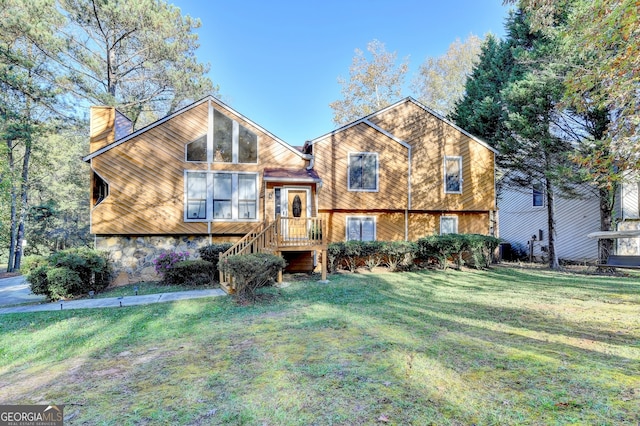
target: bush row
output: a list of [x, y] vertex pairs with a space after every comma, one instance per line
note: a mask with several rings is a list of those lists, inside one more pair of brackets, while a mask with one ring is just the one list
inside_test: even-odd
[[29, 256], [25, 258], [22, 268], [23, 273], [30, 284], [31, 290], [34, 294], [44, 295], [50, 300], [58, 300], [62, 298], [68, 298], [88, 293], [92, 291], [99, 292], [109, 285], [112, 274], [112, 267], [106, 253], [86, 248], [75, 248], [59, 251], [47, 257], [41, 256]]
[[426, 237], [422, 238], [415, 242], [401, 241], [372, 241], [368, 242], [354, 241], [331, 243], [328, 247], [328, 265], [331, 272], [341, 268], [353, 271], [360, 267], [366, 267], [370, 270], [379, 265], [387, 266], [392, 271], [406, 269], [415, 265], [444, 269], [448, 267], [449, 262], [453, 262], [457, 268], [467, 265], [479, 269], [488, 267], [492, 261], [494, 252], [499, 243], [499, 239], [493, 237], [475, 234], [446, 234]]

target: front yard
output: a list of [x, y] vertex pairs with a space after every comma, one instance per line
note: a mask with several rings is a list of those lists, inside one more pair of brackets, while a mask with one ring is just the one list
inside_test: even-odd
[[229, 297], [122, 308], [5, 315], [0, 317], [0, 404], [64, 403], [68, 425], [183, 424], [316, 425], [399, 424], [476, 425], [499, 424], [584, 424], [637, 425], [640, 421], [640, 284], [638, 279], [580, 275], [500, 266], [487, 271], [459, 271], [382, 274], [334, 274], [328, 284], [298, 281], [286, 287], [267, 289], [274, 296], [252, 306], [239, 306]]

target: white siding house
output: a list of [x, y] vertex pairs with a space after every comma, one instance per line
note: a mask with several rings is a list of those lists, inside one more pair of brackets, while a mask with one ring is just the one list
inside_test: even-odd
[[[544, 194], [537, 188], [532, 187], [528, 188], [503, 186], [498, 197], [499, 221], [499, 235], [502, 240], [511, 244], [512, 249], [517, 249], [528, 254], [530, 245], [533, 239], [533, 255], [536, 260], [547, 259], [548, 241], [547, 208]], [[585, 190], [585, 196], [581, 198], [569, 198], [556, 196], [555, 202], [556, 224], [556, 252], [560, 260], [583, 262], [596, 261], [598, 256], [598, 245], [597, 240], [587, 238], [587, 234], [600, 230], [599, 203], [598, 197]]]
[[[511, 244], [512, 248], [529, 254], [530, 243], [533, 239], [533, 255], [536, 260], [546, 260], [548, 244], [547, 225], [547, 213], [544, 194], [535, 186], [529, 188], [513, 187], [503, 185], [498, 195], [499, 223], [499, 235], [502, 240]], [[559, 260], [582, 262], [595, 262], [598, 257], [598, 243], [596, 239], [586, 238], [589, 233], [600, 231], [599, 200], [595, 192], [585, 189], [583, 198], [571, 198], [556, 196], [555, 210], [556, 218], [556, 250]], [[632, 179], [624, 183], [617, 199], [614, 215], [615, 230], [640, 230], [640, 183]], [[616, 240], [616, 253], [626, 255], [640, 255], [640, 237], [620, 239]]]
[[[639, 196], [640, 188], [640, 183], [636, 182], [624, 183], [618, 202], [617, 208], [620, 220], [617, 225], [616, 230], [620, 231], [629, 230], [636, 230], [640, 229], [640, 200]], [[616, 249], [617, 254], [626, 255], [640, 255], [640, 238], [622, 238], [617, 240], [617, 245]]]

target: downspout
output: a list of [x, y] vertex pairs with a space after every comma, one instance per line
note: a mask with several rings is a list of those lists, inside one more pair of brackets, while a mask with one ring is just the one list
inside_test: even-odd
[[405, 241], [409, 241], [409, 212], [412, 207], [412, 193], [411, 189], [412, 189], [411, 185], [412, 167], [411, 168], [412, 160], [412, 146], [408, 144], [408, 188], [407, 209], [405, 209]]

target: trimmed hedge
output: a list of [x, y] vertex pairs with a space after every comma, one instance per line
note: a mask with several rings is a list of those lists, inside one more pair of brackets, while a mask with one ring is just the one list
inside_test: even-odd
[[106, 253], [86, 248], [76, 248], [61, 251], [54, 253], [48, 257], [38, 256], [28, 256], [23, 263], [22, 271], [30, 284], [31, 290], [34, 294], [44, 295], [50, 300], [57, 300], [63, 298], [69, 298], [93, 291], [98, 292], [104, 289], [109, 285], [112, 274], [112, 266]]
[[435, 263], [442, 269], [446, 269], [448, 265], [448, 261], [451, 259], [459, 270], [464, 264], [479, 269], [488, 267], [491, 263], [493, 258], [493, 254], [498, 245], [500, 240], [494, 237], [476, 234], [447, 234], [441, 235], [425, 237], [418, 240], [418, 260], [429, 263]]
[[236, 255], [227, 257], [218, 265], [223, 272], [233, 275], [235, 282], [235, 296], [239, 299], [245, 299], [254, 300], [256, 296], [255, 292], [259, 288], [270, 284], [274, 282], [278, 272], [286, 266], [286, 262], [282, 257], [266, 253], [256, 253], [258, 254]]
[[200, 259], [194, 260], [184, 260], [176, 263], [169, 269], [167, 269], [163, 275], [163, 283], [170, 285], [181, 285], [185, 284], [196, 285], [208, 285], [214, 282], [215, 278], [215, 269], [212, 262]]
[[369, 242], [353, 241], [331, 243], [328, 247], [328, 266], [330, 272], [335, 272], [339, 267], [355, 272], [357, 268], [365, 266], [370, 270], [381, 264], [387, 266], [391, 271], [404, 270], [413, 267], [416, 263], [424, 267], [434, 267], [446, 269], [450, 261], [454, 263], [457, 268], [467, 265], [478, 269], [488, 267], [492, 262], [493, 254], [499, 243], [499, 239], [493, 237], [475, 234], [444, 234], [421, 238], [417, 242], [401, 241], [373, 241]]

